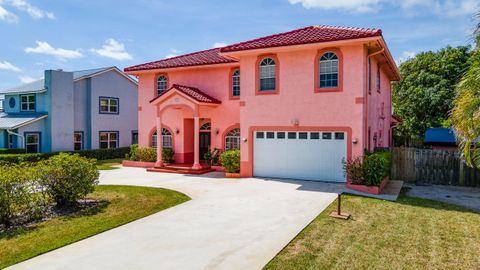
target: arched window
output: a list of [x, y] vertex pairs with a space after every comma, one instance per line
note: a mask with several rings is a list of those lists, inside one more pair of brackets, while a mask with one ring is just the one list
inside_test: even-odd
[[211, 124], [210, 122], [206, 122], [208, 123], [204, 123], [200, 128], [200, 131], [210, 131], [211, 129]]
[[336, 54], [332, 52], [327, 52], [320, 57], [319, 66], [319, 88], [333, 88], [338, 87], [339, 68], [339, 62], [338, 58]]
[[260, 87], [260, 91], [268, 91], [275, 90], [276, 88], [276, 65], [275, 61], [271, 58], [264, 58], [260, 63], [259, 70]]
[[238, 128], [234, 128], [227, 133], [225, 137], [225, 150], [234, 149], [240, 149], [240, 129]]
[[237, 69], [233, 71], [232, 76], [232, 97], [239, 97], [240, 95], [240, 71], [241, 70]]
[[157, 95], [160, 95], [166, 91], [168, 86], [168, 80], [166, 76], [164, 75], [160, 75], [157, 80]]
[[[165, 148], [172, 148], [172, 135], [171, 133], [168, 129], [164, 128], [162, 130], [162, 147]], [[152, 148], [156, 148], [157, 146], [157, 132], [155, 131], [152, 135], [151, 142], [151, 146]]]

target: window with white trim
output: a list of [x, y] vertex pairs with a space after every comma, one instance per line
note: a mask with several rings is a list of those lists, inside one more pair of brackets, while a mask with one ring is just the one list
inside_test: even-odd
[[319, 88], [329, 88], [338, 87], [339, 64], [337, 55], [332, 52], [327, 52], [321, 56], [319, 62]]
[[225, 150], [234, 149], [240, 149], [240, 129], [238, 128], [234, 128], [227, 133], [225, 137]]
[[105, 114], [118, 114], [119, 112], [119, 100], [118, 98], [108, 97], [100, 97], [100, 113]]
[[268, 91], [275, 90], [276, 88], [276, 65], [275, 61], [271, 58], [264, 58], [261, 62], [259, 67], [260, 73], [259, 77], [260, 83], [260, 91]]
[[240, 95], [240, 71], [241, 70], [237, 69], [232, 73], [232, 96], [235, 97], [239, 97]]
[[168, 84], [168, 80], [166, 76], [164, 75], [160, 75], [157, 79], [157, 94], [158, 96], [162, 94], [166, 91], [167, 91]]
[[[162, 128], [162, 148], [172, 148], [172, 136], [171, 132], [167, 129], [166, 128]], [[157, 146], [157, 132], [155, 131], [152, 135], [151, 142], [151, 146], [152, 148], [156, 148]]]
[[99, 139], [100, 144], [100, 148], [103, 149], [118, 148], [118, 132], [111, 132], [105, 131], [107, 132], [100, 132]]
[[35, 94], [31, 94], [27, 95], [20, 95], [20, 110], [23, 111], [35, 111], [36, 109], [36, 98]]
[[29, 153], [36, 153], [40, 152], [40, 134], [38, 133], [26, 133], [25, 136], [25, 144], [26, 152]]
[[74, 150], [78, 151], [79, 150], [83, 150], [83, 132], [74, 132]]
[[211, 129], [211, 123], [209, 122], [204, 123], [202, 126], [201, 126], [199, 130], [202, 131], [210, 131]]

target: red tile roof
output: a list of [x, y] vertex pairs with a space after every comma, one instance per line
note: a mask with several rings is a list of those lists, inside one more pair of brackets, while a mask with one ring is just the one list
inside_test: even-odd
[[221, 102], [196, 88], [177, 84], [173, 84], [169, 89], [150, 101], [151, 102], [152, 102], [164, 95], [168, 92], [173, 89], [175, 89], [183, 93], [199, 102], [203, 103], [220, 104]]
[[343, 40], [364, 38], [377, 36], [381, 36], [381, 29], [356, 28], [327, 26], [310, 26], [307, 27], [291, 31], [268, 36], [231, 45], [221, 48], [221, 52], [230, 52], [266, 48], [306, 44]]
[[234, 60], [224, 57], [219, 54], [221, 48], [215, 48], [211, 49], [192, 53], [156, 61], [128, 67], [124, 69], [125, 72], [134, 71], [156, 69], [169, 68], [184, 67], [202, 65], [218, 64], [238, 62]]
[[216, 48], [192, 53], [175, 57], [128, 67], [124, 69], [125, 72], [158, 69], [183, 67], [205, 65], [231, 63], [237, 62], [236, 60], [230, 59], [223, 56], [219, 53], [276, 47], [325, 42], [381, 36], [381, 30], [377, 29], [341, 27], [327, 26], [310, 26], [304, 28], [268, 36], [227, 46], [222, 48]]

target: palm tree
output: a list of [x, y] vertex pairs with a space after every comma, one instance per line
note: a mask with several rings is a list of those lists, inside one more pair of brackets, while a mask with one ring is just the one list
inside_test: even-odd
[[451, 115], [452, 125], [455, 131], [459, 145], [459, 152], [468, 165], [480, 168], [480, 13], [477, 13], [476, 18], [478, 22], [474, 34], [476, 45], [475, 49], [472, 51], [471, 64], [469, 69], [457, 87], [457, 93]]

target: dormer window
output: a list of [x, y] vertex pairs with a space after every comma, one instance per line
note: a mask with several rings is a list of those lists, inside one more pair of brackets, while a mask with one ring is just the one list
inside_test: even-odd
[[34, 94], [30, 94], [28, 95], [21, 95], [20, 98], [20, 110], [26, 112], [33, 112], [36, 110], [36, 106], [35, 104], [36, 98]]
[[161, 95], [162, 94], [166, 91], [167, 91], [168, 87], [168, 79], [166, 75], [160, 75], [157, 79], [157, 96]]

